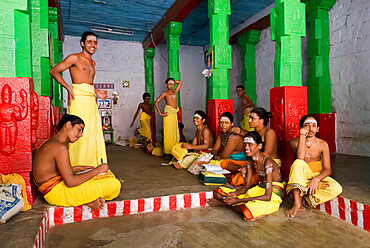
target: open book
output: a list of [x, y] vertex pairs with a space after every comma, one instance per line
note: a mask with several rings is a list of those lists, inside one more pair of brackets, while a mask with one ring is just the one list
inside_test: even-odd
[[201, 169], [201, 171], [205, 171], [210, 172], [216, 174], [230, 174], [231, 172], [229, 170], [223, 169], [218, 165], [214, 164], [203, 164], [204, 168], [205, 169]]

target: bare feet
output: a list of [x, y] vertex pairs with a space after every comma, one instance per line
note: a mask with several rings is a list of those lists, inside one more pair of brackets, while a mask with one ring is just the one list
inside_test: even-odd
[[209, 206], [214, 207], [222, 207], [227, 206], [227, 204], [219, 200], [215, 199], [211, 198], [213, 199], [208, 199], [207, 202]]
[[302, 212], [306, 210], [306, 208], [302, 206], [298, 206], [294, 205], [293, 207], [285, 212], [286, 216], [294, 218], [292, 217], [294, 217], [300, 212]]
[[260, 216], [259, 216], [255, 218], [250, 219], [244, 218], [245, 221], [251, 222], [264, 217], [267, 215], [262, 215]]
[[105, 199], [104, 199], [100, 197], [99, 198], [91, 202], [86, 204], [86, 205], [92, 209], [95, 209], [100, 210], [104, 207]]

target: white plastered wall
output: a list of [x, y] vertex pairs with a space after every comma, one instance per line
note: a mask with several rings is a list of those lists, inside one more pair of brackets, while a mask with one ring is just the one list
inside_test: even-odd
[[[135, 128], [139, 127], [139, 117], [137, 118], [133, 128], [129, 128], [138, 104], [142, 101], [142, 95], [145, 91], [145, 74], [143, 52], [142, 44], [138, 42], [130, 42], [99, 39], [97, 52], [92, 56], [96, 63], [96, 70], [95, 83], [114, 83], [114, 90], [108, 90], [108, 96], [112, 98], [112, 92], [115, 91], [119, 92], [119, 97], [118, 104], [112, 106], [112, 122], [114, 130], [114, 139], [116, 143], [124, 145], [126, 144], [125, 140], [132, 136]], [[184, 133], [188, 139], [193, 139], [195, 130], [192, 121], [192, 114], [197, 109], [205, 109], [206, 82], [204, 77], [201, 73], [204, 67], [203, 52], [203, 47], [185, 46], [180, 46], [180, 68], [182, 79], [184, 83], [181, 92], [181, 96], [183, 111], [183, 121], [185, 126]], [[156, 50], [154, 62], [155, 99], [165, 90], [164, 79], [166, 79], [168, 70], [166, 45], [160, 45]], [[65, 36], [63, 47], [64, 58], [70, 54], [81, 52], [80, 42], [79, 44], [80, 37], [69, 36]], [[162, 129], [162, 117], [156, 113], [157, 127], [157, 140], [163, 139], [159, 131]], [[68, 71], [64, 71], [63, 77], [68, 84], [71, 85], [71, 79]], [[130, 80], [130, 88], [122, 88], [122, 80]], [[160, 105], [163, 112], [164, 104], [163, 102]], [[67, 99], [67, 94], [64, 90], [64, 98]], [[66, 99], [63, 106], [67, 107]]]

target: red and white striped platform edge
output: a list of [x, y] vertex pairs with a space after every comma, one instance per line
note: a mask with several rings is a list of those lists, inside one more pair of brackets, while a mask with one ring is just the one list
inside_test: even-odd
[[133, 214], [174, 210], [203, 207], [207, 206], [207, 199], [213, 198], [213, 191], [208, 192], [192, 193], [167, 196], [149, 198], [132, 200], [116, 201], [107, 202], [102, 210], [93, 210], [87, 206], [69, 207], [62, 207], [52, 206], [46, 211], [44, 215], [36, 237], [35, 238], [34, 248], [41, 248], [46, 237], [46, 234], [52, 226], [56, 225], [59, 226], [67, 223], [80, 222], [86, 220], [108, 217], [123, 216]]
[[[207, 199], [213, 198], [213, 191], [206, 192], [183, 194], [132, 200], [117, 201], [107, 202], [102, 210], [91, 210], [88, 206], [70, 207], [51, 207], [45, 212], [35, 240], [34, 248], [41, 248], [45, 240], [46, 234], [49, 230], [49, 228], [55, 225], [59, 226], [66, 223], [80, 222], [86, 220], [108, 217], [123, 216], [133, 214], [174, 210], [203, 207], [207, 206]], [[343, 220], [370, 232], [370, 206], [344, 198], [338, 197], [315, 208], [330, 215]]]

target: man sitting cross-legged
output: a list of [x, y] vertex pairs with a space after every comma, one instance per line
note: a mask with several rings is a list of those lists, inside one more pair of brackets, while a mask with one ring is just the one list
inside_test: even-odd
[[[262, 139], [258, 132], [253, 131], [248, 133], [247, 133], [244, 139], [245, 151], [248, 163], [247, 166], [242, 168], [241, 172], [247, 183], [242, 187], [236, 190], [223, 187], [216, 188], [214, 191], [214, 199], [209, 199], [207, 203], [211, 206], [228, 207], [243, 215], [245, 220], [250, 221], [263, 217], [274, 212], [278, 211], [283, 198], [284, 185], [281, 180], [280, 168], [274, 160], [266, 156], [261, 153], [262, 145]], [[253, 177], [258, 177], [259, 185], [253, 187], [252, 180]]]
[[82, 137], [85, 125], [82, 119], [73, 115], [64, 115], [57, 126], [57, 133], [48, 140], [37, 150], [33, 163], [33, 168], [32, 172], [34, 181], [47, 202], [52, 205], [63, 206], [77, 206], [85, 204], [93, 209], [99, 209], [103, 208], [105, 200], [111, 200], [119, 195], [121, 187], [120, 181], [109, 171], [106, 163], [101, 164], [96, 167], [88, 166], [77, 166], [71, 167], [67, 145], [74, 142]]
[[294, 199], [294, 205], [291, 210], [286, 211], [286, 216], [293, 217], [300, 212], [304, 211], [306, 209], [302, 205], [302, 196], [305, 196], [306, 201], [314, 208], [318, 205], [337, 197], [342, 191], [342, 187], [333, 179], [329, 177], [331, 173], [330, 156], [328, 144], [324, 140], [320, 139], [315, 136], [319, 129], [319, 124], [313, 115], [307, 115], [302, 117], [299, 124], [300, 128], [299, 132], [300, 136], [291, 141], [291, 147], [296, 154], [297, 158], [291, 166], [289, 178], [286, 191], [288, 192], [293, 191]]

